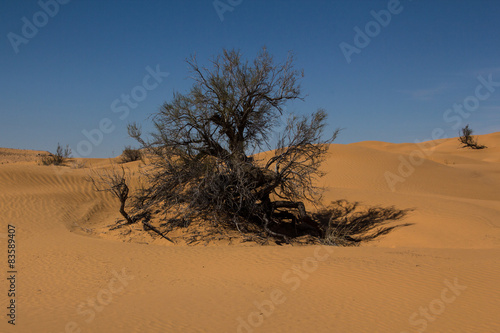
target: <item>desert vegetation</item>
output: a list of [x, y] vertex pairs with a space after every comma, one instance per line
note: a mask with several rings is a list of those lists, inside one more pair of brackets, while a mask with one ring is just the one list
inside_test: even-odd
[[488, 148], [484, 145], [482, 145], [477, 142], [477, 138], [476, 138], [472, 135], [473, 131], [470, 127], [469, 129], [469, 124], [466, 125], [466, 126], [459, 131], [459, 137], [458, 139], [461, 144], [462, 147], [465, 148], [477, 149], [481, 149]]
[[126, 146], [123, 151], [121, 157], [121, 163], [126, 163], [141, 160], [142, 158], [142, 154], [140, 150], [138, 149], [133, 148], [130, 146]]
[[68, 160], [71, 156], [72, 152], [68, 144], [63, 150], [63, 147], [58, 143], [55, 154], [51, 153], [47, 154], [49, 155], [42, 156], [41, 161], [43, 165], [64, 165]]
[[[270, 239], [288, 243], [301, 236], [308, 236], [311, 241], [334, 245], [354, 245], [363, 240], [373, 239], [394, 229], [385, 225], [404, 216], [406, 211], [393, 208], [370, 208], [366, 211], [356, 211], [359, 204], [340, 201], [315, 213], [307, 212], [305, 202], [320, 207], [322, 189], [314, 185], [323, 174], [320, 168], [330, 146], [339, 133], [339, 129], [326, 133], [326, 112], [320, 109], [308, 116], [289, 115], [283, 131], [277, 136], [276, 146], [271, 147], [269, 143], [284, 114], [286, 102], [303, 99], [299, 82], [304, 72], [295, 69], [293, 55], [289, 54], [284, 62], [276, 63], [265, 47], [252, 62], [245, 60], [238, 50], [225, 50], [211, 61], [211, 68], [200, 66], [194, 56], [187, 61], [193, 74], [194, 84], [187, 94], [175, 93], [171, 101], [165, 103], [153, 117], [155, 131], [145, 138], [138, 124], [129, 124], [129, 134], [139, 142], [142, 148], [151, 158], [143, 173], [147, 185], [139, 189], [132, 199], [131, 215], [124, 210], [129, 191], [124, 170], [107, 174], [95, 174], [91, 179], [96, 190], [112, 192], [121, 201], [120, 212], [129, 223], [139, 223], [168, 239], [158, 227], [153, 227], [151, 221], [154, 216], [161, 216], [163, 230], [170, 230], [174, 227], [187, 226], [193, 221], [204, 221], [214, 227], [229, 227], [266, 242]], [[127, 161], [140, 156], [130, 146], [123, 155]], [[256, 154], [266, 150], [272, 153]]]
[[120, 202], [119, 212], [129, 224], [134, 223], [134, 221], [130, 215], [124, 210], [129, 196], [129, 188], [128, 179], [131, 178], [126, 175], [126, 171], [123, 166], [119, 168], [114, 166], [109, 169], [91, 170], [87, 180], [91, 182], [95, 190], [101, 192], [111, 192]]
[[131, 174], [130, 170], [126, 170], [123, 166], [118, 167], [113, 164], [110, 168], [96, 169], [91, 170], [86, 180], [92, 183], [94, 189], [99, 192], [109, 192], [118, 199], [120, 203], [119, 210], [120, 213], [127, 223], [119, 225], [121, 226], [133, 224], [137, 222], [141, 222], [143, 226], [144, 230], [151, 230], [162, 237], [170, 241], [172, 241], [155, 227], [151, 225], [147, 219], [139, 219], [136, 217], [130, 215], [125, 208], [126, 208], [130, 193], [130, 184]]

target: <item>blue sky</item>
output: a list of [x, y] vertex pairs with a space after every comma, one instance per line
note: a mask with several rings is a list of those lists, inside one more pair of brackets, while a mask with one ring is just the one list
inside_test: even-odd
[[[336, 142], [347, 143], [369, 140], [393, 142], [412, 142], [430, 139], [434, 129], [441, 128], [448, 137], [457, 136], [459, 125], [470, 124], [477, 134], [500, 131], [500, 81], [500, 2], [495, 0], [469, 1], [460, 0], [322, 1], [218, 0], [219, 13], [211, 0], [176, 1], [80, 0], [21, 0], [0, 2], [0, 73], [0, 147], [55, 151], [58, 142], [70, 145], [75, 155], [89, 157], [112, 157], [120, 154], [124, 146], [136, 143], [127, 136], [126, 124], [136, 121], [150, 129], [148, 117], [164, 102], [170, 100], [174, 91], [186, 93], [192, 84], [185, 59], [195, 52], [201, 64], [225, 48], [238, 48], [250, 59], [264, 46], [281, 62], [289, 50], [295, 53], [297, 67], [305, 69], [302, 84], [305, 101], [289, 104], [287, 111], [306, 115], [321, 107], [328, 111], [330, 128], [345, 128]], [[346, 57], [340, 45], [348, 45], [357, 51]], [[146, 78], [147, 91], [144, 87], [144, 80], [151, 71], [160, 71], [158, 79]], [[469, 102], [467, 110], [458, 113], [452, 106]], [[121, 99], [123, 95], [133, 95], [137, 97], [127, 104]], [[479, 75], [491, 83], [487, 87], [478, 79]], [[484, 85], [479, 90], [481, 99], [475, 98], [478, 85]], [[366, 36], [357, 35], [356, 26]]]

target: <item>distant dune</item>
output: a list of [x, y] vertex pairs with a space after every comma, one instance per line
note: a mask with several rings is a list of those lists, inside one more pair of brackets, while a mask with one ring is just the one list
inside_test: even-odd
[[6, 148], [0, 148], [0, 164], [14, 163], [27, 162], [35, 162], [39, 160], [41, 156], [48, 154], [48, 152], [44, 151], [26, 150]]
[[[325, 190], [322, 205], [341, 198], [368, 205], [393, 206], [400, 209], [413, 208], [403, 222], [413, 224], [356, 248], [300, 246], [258, 246], [254, 244], [214, 242], [207, 246], [175, 245], [146, 233], [137, 225], [110, 231], [110, 227], [120, 218], [117, 200], [108, 194], [94, 191], [86, 179], [90, 166], [106, 168], [112, 165], [110, 159], [77, 159], [65, 167], [39, 166], [39, 157], [47, 152], [0, 148], [0, 201], [1, 219], [0, 241], [5, 250], [7, 224], [16, 227], [18, 281], [16, 326], [9, 325], [5, 316], [0, 324], [0, 332], [339, 332], [500, 332], [500, 141], [500, 132], [478, 136], [478, 141], [489, 148], [481, 150], [460, 149], [456, 137], [418, 144], [408, 143], [398, 144], [370, 141], [344, 145], [333, 143], [322, 169], [328, 174], [318, 182]], [[126, 164], [135, 177], [139, 172], [140, 161]], [[4, 312], [8, 301], [2, 296]]]

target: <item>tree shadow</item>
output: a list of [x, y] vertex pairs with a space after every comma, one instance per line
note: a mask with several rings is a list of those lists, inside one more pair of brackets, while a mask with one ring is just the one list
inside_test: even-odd
[[309, 243], [318, 243], [337, 246], [356, 246], [363, 242], [371, 241], [392, 231], [398, 228], [412, 225], [412, 223], [405, 223], [393, 224], [404, 218], [412, 209], [398, 209], [393, 206], [387, 207], [374, 206], [370, 207], [362, 207], [359, 202], [350, 202], [346, 200], [338, 200], [333, 202], [328, 206], [314, 213], [310, 214], [305, 218], [299, 219], [290, 211], [277, 213], [277, 218], [287, 218], [289, 223], [284, 223], [284, 219], [280, 219], [273, 231], [286, 236], [291, 243], [298, 239], [307, 239]]

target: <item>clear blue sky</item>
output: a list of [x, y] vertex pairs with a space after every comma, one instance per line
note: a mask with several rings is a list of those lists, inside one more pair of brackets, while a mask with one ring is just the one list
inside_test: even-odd
[[[369, 140], [401, 142], [430, 139], [433, 129], [442, 128], [447, 136], [457, 136], [457, 124], [469, 124], [479, 134], [500, 131], [500, 84], [479, 88], [480, 100], [475, 96], [480, 76], [500, 83], [500, 1], [422, 0], [381, 1], [331, 0], [327, 1], [219, 0], [233, 10], [223, 12], [221, 20], [212, 0], [169, 1], [153, 0], [73, 0], [59, 6], [57, 14], [53, 0], [41, 0], [51, 15], [45, 13], [37, 0], [0, 1], [0, 73], [0, 146], [4, 147], [53, 151], [58, 143], [69, 144], [77, 154], [78, 144], [87, 139], [81, 131], [95, 132], [103, 118], [107, 132], [93, 137], [99, 144], [91, 144], [89, 157], [111, 157], [120, 154], [124, 145], [136, 143], [127, 136], [126, 125], [134, 121], [147, 125], [149, 116], [176, 91], [185, 93], [192, 84], [185, 59], [195, 52], [202, 63], [225, 48], [238, 48], [251, 59], [264, 44], [277, 60], [284, 60], [288, 51], [295, 52], [297, 67], [305, 69], [302, 84], [306, 100], [289, 106], [288, 111], [306, 115], [320, 107], [327, 109], [331, 128], [345, 128], [336, 142], [347, 143]], [[356, 47], [354, 27], [371, 34], [369, 45], [359, 36], [357, 53], [352, 53], [348, 63], [340, 45]], [[145, 82], [151, 90], [144, 90], [143, 79], [148, 75], [147, 66], [153, 71], [169, 72], [159, 77], [159, 84], [151, 78]], [[133, 89], [138, 100], [131, 100], [133, 108], [120, 101], [122, 95], [130, 95]], [[445, 111], [466, 101], [471, 112]], [[383, 14], [377, 24], [371, 11], [391, 13], [390, 23]]]

